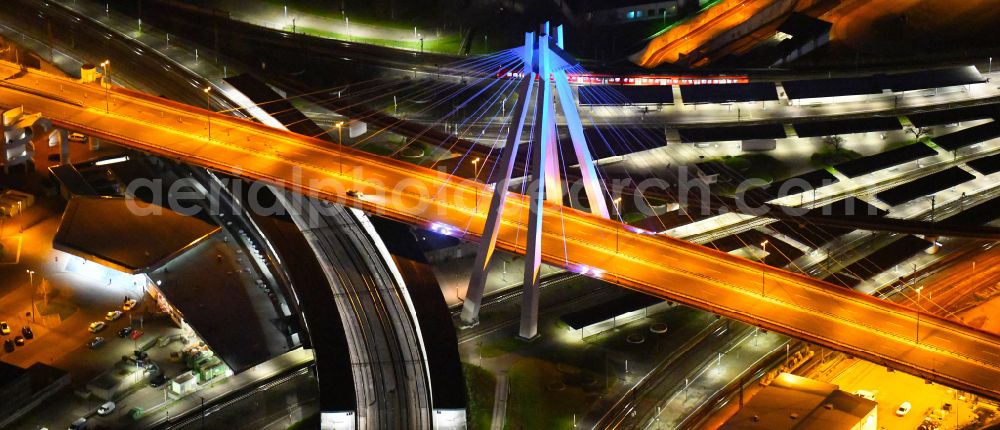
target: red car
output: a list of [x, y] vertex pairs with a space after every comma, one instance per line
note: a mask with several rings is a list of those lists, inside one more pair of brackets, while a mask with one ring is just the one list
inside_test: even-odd
[[131, 332], [130, 336], [132, 340], [136, 340], [140, 338], [140, 337], [145, 333], [141, 330], [136, 329]]

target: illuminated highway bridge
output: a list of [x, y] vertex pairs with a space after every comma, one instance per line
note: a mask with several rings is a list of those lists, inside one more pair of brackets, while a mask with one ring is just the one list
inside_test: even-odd
[[[826, 283], [665, 236], [645, 234], [620, 223], [550, 203], [543, 204], [542, 261], [665, 299], [673, 300], [837, 350], [957, 388], [996, 398], [1000, 397], [1000, 337], [947, 320]], [[55, 125], [87, 133], [134, 149], [252, 179], [270, 181], [289, 190], [359, 207], [376, 214], [471, 240], [478, 240], [483, 231], [491, 187], [443, 173], [348, 148], [340, 148], [323, 141], [128, 90], [87, 84], [0, 62], [0, 105], [44, 113]], [[528, 198], [511, 192], [506, 200], [496, 244], [499, 248], [523, 255], [529, 215]]]

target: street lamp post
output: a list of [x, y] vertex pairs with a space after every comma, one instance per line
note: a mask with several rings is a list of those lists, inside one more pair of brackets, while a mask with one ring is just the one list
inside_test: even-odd
[[343, 175], [343, 156], [342, 147], [343, 149], [342, 140], [342, 127], [344, 123], [343, 121], [340, 121], [335, 124], [338, 130], [338, 144], [339, 162], [339, 166], [340, 174]]
[[765, 293], [765, 286], [766, 264], [764, 261], [767, 252], [766, 247], [768, 243], [768, 240], [764, 240], [761, 244], [762, 249], [764, 253], [764, 255], [761, 260], [762, 264], [763, 264], [762, 268], [761, 287], [761, 296], [764, 297]]
[[31, 301], [31, 307], [32, 323], [36, 323], [35, 316], [34, 292], [33, 276], [36, 272], [32, 270], [26, 270], [26, 272], [29, 276], [29, 290]]
[[207, 86], [202, 90], [206, 95], [206, 111], [207, 109], [206, 115], [208, 136], [208, 140], [211, 140], [211, 125], [210, 114], [211, 116], [210, 96], [211, 86]]
[[620, 233], [619, 231], [621, 227], [619, 224], [624, 222], [621, 216], [620, 204], [622, 200], [622, 197], [616, 197], [612, 202], [615, 208], [616, 215], [620, 221], [615, 223], [616, 243], [616, 254], [620, 252]]
[[105, 84], [106, 94], [106, 113], [110, 113], [110, 104], [109, 100], [110, 94], [111, 76], [110, 69], [110, 60], [106, 60], [101, 63], [104, 73]]
[[[479, 171], [478, 164], [481, 158], [477, 157], [472, 160], [474, 167], [474, 180], [478, 180]], [[475, 212], [478, 213], [479, 195], [479, 187], [475, 187]]]
[[916, 337], [915, 342], [919, 345], [919, 334], [920, 312], [920, 305], [922, 293], [923, 286], [915, 289], [917, 293], [918, 298], [917, 298], [916, 321]]

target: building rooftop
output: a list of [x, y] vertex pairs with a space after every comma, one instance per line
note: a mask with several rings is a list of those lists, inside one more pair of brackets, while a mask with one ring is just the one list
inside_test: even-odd
[[794, 429], [799, 430], [816, 429], [829, 430], [852, 429], [875, 409], [876, 402], [839, 390], [837, 385], [783, 373], [768, 386], [755, 395], [742, 409], [722, 426], [721, 430], [765, 429], [770, 430]]
[[[127, 273], [138, 273], [153, 269], [217, 232], [220, 228], [197, 218], [180, 214], [171, 210], [139, 201], [118, 198], [77, 196], [70, 200], [63, 214], [62, 221], [54, 239], [55, 248]], [[145, 216], [137, 215], [135, 209], [149, 213], [157, 209], [159, 213]]]

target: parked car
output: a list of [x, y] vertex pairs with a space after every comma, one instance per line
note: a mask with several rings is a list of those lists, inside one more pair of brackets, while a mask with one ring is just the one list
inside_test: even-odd
[[70, 425], [68, 429], [71, 430], [85, 430], [87, 427], [87, 419], [85, 418], [79, 418], [76, 420], [71, 424]]
[[118, 331], [118, 336], [123, 339], [127, 337], [132, 334], [134, 328], [130, 327], [124, 327]]
[[105, 343], [105, 338], [104, 338], [100, 336], [94, 338], [86, 344], [91, 349], [95, 349], [99, 347]]
[[23, 326], [21, 330], [21, 332], [24, 337], [24, 338], [29, 340], [33, 339], [33, 332], [29, 326]]
[[152, 378], [150, 381], [149, 385], [152, 387], [159, 387], [166, 383], [169, 379], [162, 373], [160, 373]]
[[145, 333], [141, 330], [135, 329], [130, 333], [130, 338], [133, 340], [137, 340]]
[[912, 406], [909, 402], [903, 402], [899, 407], [896, 412], [896, 415], [901, 417], [904, 416], [911, 410]]
[[365, 196], [364, 193], [358, 190], [349, 190], [345, 193], [349, 196], [360, 200], [364, 200]]
[[6, 339], [4, 342], [4, 350], [9, 353], [9, 352], [13, 352], [15, 348], [14, 342], [10, 339]]
[[68, 140], [75, 142], [79, 142], [82, 143], [86, 141], [86, 137], [84, 134], [76, 132], [72, 132], [74, 133], [69, 133], [68, 138]]
[[110, 311], [106, 314], [105, 319], [107, 321], [116, 321], [116, 320], [121, 318], [124, 312], [116, 310], [114, 311]]
[[137, 301], [134, 299], [126, 299], [123, 303], [122, 310], [127, 312], [131, 310], [136, 305]]
[[7, 322], [5, 321], [0, 321], [0, 334], [4, 335], [8, 335], [11, 331], [9, 326]]
[[106, 416], [110, 414], [115, 410], [116, 406], [114, 402], [109, 401], [100, 406], [97, 411], [97, 414], [101, 416]]
[[14, 342], [16, 346], [24, 346], [25, 342], [25, 340], [23, 336], [19, 335], [14, 338]]
[[89, 325], [88, 330], [93, 333], [96, 333], [102, 330], [106, 327], [106, 323], [102, 321], [95, 321], [97, 322], [93, 322]]
[[865, 390], [859, 390], [853, 393], [859, 397], [869, 400], [875, 401], [875, 395], [873, 392]]

